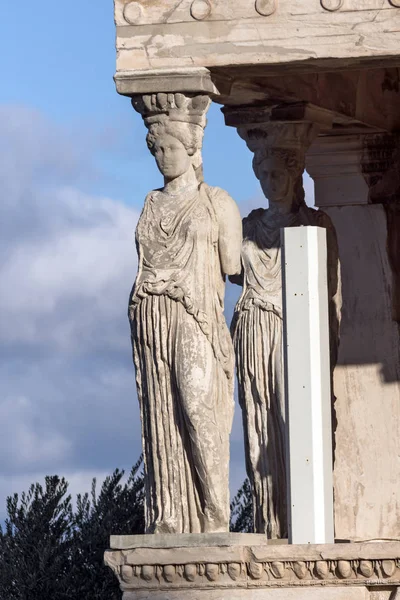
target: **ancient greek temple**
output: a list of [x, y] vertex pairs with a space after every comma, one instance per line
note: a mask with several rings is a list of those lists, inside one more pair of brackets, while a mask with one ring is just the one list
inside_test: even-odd
[[[164, 188], [148, 192], [136, 233], [140, 268], [128, 303], [141, 419], [146, 481], [146, 536], [113, 536], [105, 560], [119, 579], [124, 600], [307, 600], [400, 600], [400, 582], [400, 0], [115, 0], [117, 65], [115, 87], [142, 116], [147, 129], [142, 151], [150, 150], [164, 178]], [[207, 185], [202, 169], [202, 145], [210, 102], [220, 104], [227, 128], [235, 128], [247, 150], [270, 208], [251, 212], [242, 222], [236, 203], [224, 190]], [[253, 493], [255, 533], [229, 534], [229, 439], [233, 415], [233, 391], [236, 376], [243, 419], [247, 470]], [[225, 284], [228, 279], [242, 287], [232, 324], [225, 322], [223, 311]], [[302, 178], [305, 169], [315, 183], [315, 208], [305, 205]]]

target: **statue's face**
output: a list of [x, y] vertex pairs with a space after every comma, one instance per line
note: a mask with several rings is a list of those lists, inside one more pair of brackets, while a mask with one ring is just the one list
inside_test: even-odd
[[283, 161], [275, 159], [266, 159], [258, 166], [258, 174], [262, 189], [267, 199], [271, 202], [279, 202], [288, 198], [293, 192], [293, 185], [292, 176]]
[[187, 172], [191, 165], [191, 160], [184, 145], [177, 139], [170, 135], [165, 133], [160, 136], [155, 142], [153, 150], [157, 165], [160, 171], [167, 180], [172, 180], [182, 175]]

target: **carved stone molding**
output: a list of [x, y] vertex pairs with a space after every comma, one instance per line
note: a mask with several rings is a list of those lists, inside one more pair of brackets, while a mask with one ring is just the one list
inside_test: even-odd
[[[135, 565], [125, 564], [111, 567], [111, 559], [107, 564], [113, 569], [119, 579], [123, 589], [153, 588], [162, 587], [180, 588], [191, 587], [210, 587], [214, 584], [225, 587], [279, 587], [283, 585], [298, 586], [319, 585], [366, 585], [370, 586], [387, 585], [400, 585], [400, 560], [370, 561], [363, 560], [347, 561], [315, 561], [275, 562], [261, 563], [257, 562], [243, 563], [201, 563], [161, 565]], [[125, 554], [125, 558], [128, 562], [130, 557]]]
[[[146, 548], [117, 549], [106, 551], [105, 562], [116, 574], [123, 590], [166, 589], [255, 588], [351, 586], [400, 586], [400, 542], [349, 544], [314, 546], [267, 545], [265, 539], [263, 544], [252, 546], [231, 545], [227, 546], [202, 546], [180, 547], [168, 543], [168, 537], [175, 537], [174, 543], [179, 544], [176, 536], [163, 536], [164, 547], [153, 548], [150, 538]], [[254, 535], [256, 545], [260, 536]], [[212, 545], [212, 536], [207, 536], [209, 540]]]

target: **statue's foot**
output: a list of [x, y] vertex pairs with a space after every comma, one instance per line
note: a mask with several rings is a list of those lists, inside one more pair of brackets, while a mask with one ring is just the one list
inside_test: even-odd
[[219, 523], [211, 522], [206, 522], [205, 525], [204, 529], [204, 533], [227, 533], [229, 532], [229, 528], [227, 525], [223, 525]]
[[156, 534], [174, 534], [178, 533], [178, 529], [176, 520], [172, 518], [168, 518], [161, 521], [156, 522], [153, 533]]
[[213, 510], [211, 514], [206, 512], [204, 516], [204, 533], [225, 533], [229, 531], [229, 524], [226, 518], [221, 511], [217, 510]]

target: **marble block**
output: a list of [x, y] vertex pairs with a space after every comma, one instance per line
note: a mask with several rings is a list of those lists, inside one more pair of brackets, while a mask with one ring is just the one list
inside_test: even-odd
[[292, 545], [268, 541], [265, 536], [254, 534], [216, 534], [194, 535], [176, 535], [116, 536], [111, 538], [111, 549], [105, 553], [105, 562], [114, 572], [119, 580], [124, 600], [182, 600], [187, 598], [199, 600], [234, 600], [238, 599], [259, 600], [363, 600], [373, 600], [381, 588], [395, 595], [400, 583], [400, 542], [385, 542], [314, 545]]

